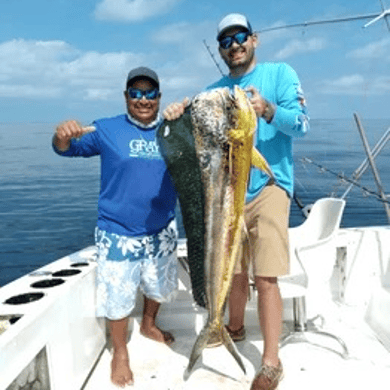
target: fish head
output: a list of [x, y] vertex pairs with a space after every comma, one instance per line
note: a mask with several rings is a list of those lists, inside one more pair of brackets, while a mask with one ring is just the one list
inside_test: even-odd
[[209, 91], [203, 92], [194, 97], [191, 110], [195, 128], [202, 130], [203, 136], [207, 134], [214, 139], [216, 143], [220, 144], [225, 142], [238, 140], [245, 137], [252, 137], [256, 129], [257, 123], [257, 117], [250, 101], [245, 91], [238, 86], [234, 86], [233, 90], [226, 88], [216, 88]]
[[228, 88], [216, 88], [208, 91], [202, 92], [194, 97], [191, 104], [191, 113], [195, 132], [199, 134], [202, 138], [207, 139], [211, 144], [220, 145], [229, 141], [229, 131], [231, 128], [234, 121], [233, 112], [235, 108], [235, 102], [233, 97]]

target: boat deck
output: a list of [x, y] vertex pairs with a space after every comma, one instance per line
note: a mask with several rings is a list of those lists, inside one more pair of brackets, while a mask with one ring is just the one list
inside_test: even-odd
[[[246, 367], [245, 375], [224, 346], [204, 350], [189, 379], [185, 382], [183, 377], [196, 336], [199, 331], [206, 316], [204, 310], [193, 308], [188, 291], [182, 289], [178, 300], [163, 307], [159, 317], [159, 325], [164, 329], [171, 330], [177, 340], [169, 347], [146, 338], [139, 333], [140, 316], [136, 316], [132, 324], [131, 337], [128, 344], [130, 359], [135, 381], [133, 388], [138, 390], [194, 390], [204, 389], [245, 390], [249, 388], [256, 371], [260, 368], [263, 343], [257, 322], [256, 300], [253, 296], [248, 304], [246, 318], [247, 336], [246, 341], [235, 343]], [[333, 302], [327, 309], [327, 316], [324, 329], [342, 338], [348, 347], [349, 357], [345, 360], [341, 355], [341, 348], [334, 340], [312, 334], [308, 338], [321, 347], [308, 343], [290, 343], [281, 349], [280, 357], [284, 366], [284, 378], [279, 386], [279, 390], [347, 389], [388, 389], [388, 378], [390, 378], [390, 354], [377, 338], [362, 316], [361, 309]], [[110, 381], [110, 351], [106, 348], [84, 390], [117, 389]], [[292, 328], [292, 322], [286, 318], [283, 324], [283, 333], [287, 334]], [[285, 302], [285, 318], [291, 314], [290, 302]]]
[[[312, 343], [289, 343], [279, 351], [285, 374], [278, 390], [367, 389], [388, 390], [390, 374], [390, 227], [365, 228], [341, 229], [330, 252], [321, 249], [310, 253], [310, 257], [319, 262], [328, 260], [333, 272], [329, 284], [311, 284], [306, 298], [307, 316], [310, 320], [320, 313], [324, 320], [309, 321], [310, 329], [314, 326], [341, 338], [349, 350], [349, 358], [343, 359], [341, 345], [334, 340], [314, 333], [307, 336]], [[0, 289], [0, 319], [17, 318], [0, 337], [0, 390], [29, 390], [39, 382], [39, 388], [50, 388], [54, 390], [82, 390], [118, 389], [110, 380], [111, 355], [106, 345], [106, 327], [104, 319], [95, 317], [96, 248], [89, 247], [58, 260], [11, 283]], [[177, 340], [169, 347], [146, 338], [138, 333], [142, 310], [142, 300], [140, 295], [130, 325], [130, 337], [128, 345], [135, 382], [133, 389], [158, 390], [247, 390], [261, 364], [263, 343], [258, 323], [256, 296], [252, 293], [246, 309], [245, 325], [247, 330], [247, 340], [235, 344], [247, 370], [245, 374], [224, 346], [204, 350], [187, 381], [183, 378], [195, 340], [207, 318], [206, 311], [194, 305], [191, 293], [189, 276], [180, 265], [178, 294], [174, 301], [162, 305], [158, 317], [158, 324], [162, 329], [171, 331]], [[293, 309], [291, 299], [284, 299], [283, 335], [289, 334], [293, 327]], [[34, 285], [38, 282], [45, 284], [59, 278], [58, 273], [62, 273], [63, 283], [49, 288]], [[8, 300], [17, 298], [18, 304], [8, 304]], [[40, 299], [29, 300], [38, 294]]]

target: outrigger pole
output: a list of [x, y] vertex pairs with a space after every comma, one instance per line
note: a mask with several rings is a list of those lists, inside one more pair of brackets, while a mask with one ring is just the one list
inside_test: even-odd
[[302, 27], [306, 27], [316, 25], [326, 24], [339, 23], [351, 21], [371, 19], [371, 21], [365, 24], [362, 28], [366, 28], [371, 25], [375, 23], [381, 19], [385, 20], [388, 30], [390, 31], [390, 23], [388, 19], [390, 15], [390, 9], [385, 9], [384, 5], [382, 0], [380, 0], [382, 11], [381, 13], [375, 13], [363, 15], [347, 16], [347, 17], [328, 19], [314, 21], [310, 21], [293, 24], [280, 26], [270, 27], [255, 31], [260, 33], [273, 31], [282, 29]]
[[374, 178], [377, 185], [378, 190], [380, 197], [383, 202], [383, 205], [389, 222], [390, 224], [390, 208], [387, 202], [387, 196], [384, 191], [383, 187], [375, 161], [373, 156], [363, 127], [357, 114], [354, 112], [354, 118], [356, 122], [363, 144]]
[[[382, 150], [390, 139], [390, 126], [385, 133], [371, 151], [373, 159], [375, 160], [378, 155]], [[358, 181], [365, 172], [369, 166], [369, 162], [368, 157], [367, 157], [356, 170], [352, 173], [351, 177], [352, 177], [354, 181]], [[355, 183], [351, 183], [345, 191], [341, 197], [341, 199], [345, 199], [351, 190], [355, 185]]]

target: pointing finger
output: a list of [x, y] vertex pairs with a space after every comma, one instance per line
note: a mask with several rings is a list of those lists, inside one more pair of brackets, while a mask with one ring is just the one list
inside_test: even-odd
[[82, 127], [82, 130], [83, 134], [91, 133], [92, 132], [96, 131], [96, 127], [92, 125], [90, 126]]

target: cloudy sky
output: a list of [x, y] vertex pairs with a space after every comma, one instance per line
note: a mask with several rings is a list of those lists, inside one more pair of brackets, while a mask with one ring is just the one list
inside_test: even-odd
[[[221, 76], [206, 47], [205, 42], [225, 73], [226, 69], [219, 57], [215, 40], [216, 27], [220, 19], [229, 12], [246, 13], [256, 31], [275, 26], [354, 15], [375, 14], [381, 11], [380, 0], [331, 0], [315, 2], [307, 0], [284, 0], [280, 2], [258, 1], [180, 0], [0, 0], [0, 122], [55, 122], [71, 118], [87, 122], [99, 117], [114, 115], [124, 111], [123, 93], [124, 81], [129, 70], [136, 66], [145, 65], [155, 69], [160, 75], [163, 93], [162, 109], [171, 101], [192, 96]], [[356, 111], [364, 118], [390, 118], [390, 34], [383, 20], [367, 28], [362, 28], [368, 19], [346, 23], [260, 33], [261, 46], [257, 49], [257, 61], [284, 61], [292, 65], [300, 77], [312, 118], [349, 118]]]

